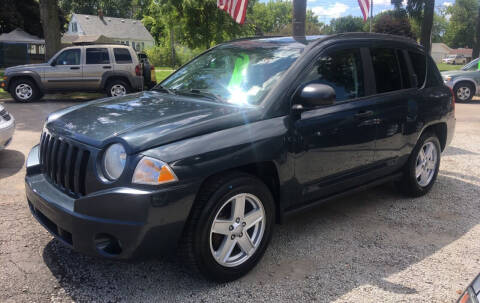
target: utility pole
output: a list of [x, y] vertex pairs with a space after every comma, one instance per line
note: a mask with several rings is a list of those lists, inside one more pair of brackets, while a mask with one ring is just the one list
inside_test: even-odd
[[372, 32], [372, 27], [373, 11], [373, 0], [371, 0], [370, 5], [370, 30], [368, 31]]
[[301, 37], [305, 36], [305, 32], [306, 24], [305, 26], [306, 18], [306, 0], [293, 0], [293, 25], [292, 23], [293, 31], [293, 36], [296, 37]]

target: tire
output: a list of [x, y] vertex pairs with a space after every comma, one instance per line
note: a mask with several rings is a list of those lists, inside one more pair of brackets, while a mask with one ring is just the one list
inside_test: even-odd
[[474, 85], [468, 82], [460, 82], [455, 85], [454, 88], [455, 97], [456, 101], [461, 102], [470, 102], [475, 94], [475, 89]]
[[[107, 82], [106, 89], [107, 94], [109, 97], [113, 97], [122, 96], [127, 94], [131, 92], [132, 90], [129, 84], [125, 81], [121, 79], [113, 79], [115, 80], [110, 80]], [[124, 93], [119, 93], [122, 91]]]
[[[437, 177], [441, 158], [441, 152], [440, 143], [436, 135], [431, 132], [426, 132], [421, 136], [412, 152], [406, 165], [405, 166], [402, 180], [397, 184], [400, 190], [405, 194], [412, 197], [418, 197], [427, 194], [431, 189]], [[428, 154], [422, 154], [428, 157], [423, 164], [420, 154], [422, 151]], [[421, 175], [417, 177], [419, 172], [425, 171], [425, 175]], [[428, 148], [432, 148], [432, 154], [430, 154]], [[430, 161], [432, 158], [435, 160]]]
[[[210, 280], [221, 282], [231, 281], [239, 278], [246, 274], [256, 265], [263, 255], [271, 238], [273, 230], [275, 209], [273, 197], [267, 186], [256, 177], [241, 172], [233, 172], [210, 180], [200, 191], [191, 212], [190, 217], [185, 229], [180, 250], [181, 261]], [[238, 221], [234, 211], [237, 199], [241, 202], [245, 198], [245, 207], [242, 211], [247, 213], [245, 217], [240, 213]], [[220, 219], [222, 224], [218, 224], [218, 228], [223, 234], [213, 232], [213, 222]], [[252, 214], [263, 217], [260, 221], [248, 228], [253, 219]], [[231, 250], [221, 249], [230, 243]], [[223, 252], [226, 257], [221, 258]], [[245, 250], [240, 247], [249, 247]], [[246, 253], [247, 249], [250, 253]]]
[[13, 98], [18, 102], [25, 103], [36, 101], [40, 99], [42, 95], [41, 91], [40, 91], [35, 82], [29, 79], [18, 79], [13, 82], [11, 86], [10, 93]]

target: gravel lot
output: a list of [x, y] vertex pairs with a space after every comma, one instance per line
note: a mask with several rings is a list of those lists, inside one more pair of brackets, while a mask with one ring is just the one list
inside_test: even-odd
[[5, 99], [6, 108], [17, 118], [17, 130], [12, 144], [0, 154], [0, 302], [121, 302], [187, 302], [268, 301], [373, 302], [452, 302], [480, 270], [480, 175], [480, 100], [467, 104], [457, 104], [457, 128], [453, 144], [444, 152], [437, 182], [430, 194], [418, 199], [405, 198], [386, 185], [343, 199], [332, 202], [276, 228], [272, 242], [262, 261], [249, 275], [238, 281], [226, 284], [214, 284], [192, 275], [176, 261], [160, 259], [134, 262], [116, 262], [83, 256], [70, 250], [54, 239], [30, 216], [24, 194], [24, 162], [30, 148], [38, 142], [43, 121], [50, 111], [82, 102], [80, 100], [56, 100], [22, 105]]

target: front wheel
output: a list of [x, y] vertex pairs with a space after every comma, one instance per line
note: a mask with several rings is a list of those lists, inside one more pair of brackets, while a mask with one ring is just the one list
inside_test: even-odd
[[274, 219], [274, 204], [272, 195], [266, 185], [254, 176], [241, 173], [231, 173], [211, 181], [201, 190], [192, 210], [191, 216], [184, 235], [184, 242], [182, 246], [182, 254], [186, 262], [209, 279], [220, 282], [224, 282], [237, 279], [244, 275], [254, 267], [264, 254], [272, 234]]
[[15, 100], [19, 102], [26, 103], [38, 100], [41, 98], [42, 94], [41, 92], [33, 81], [29, 79], [21, 79], [15, 80], [12, 84], [10, 93]]
[[454, 92], [456, 97], [456, 100], [460, 102], [467, 102], [471, 101], [475, 93], [475, 88], [471, 83], [467, 82], [461, 82], [457, 84], [456, 84], [454, 88]]
[[441, 155], [441, 150], [439, 141], [435, 134], [428, 132], [421, 136], [416, 146], [412, 152], [406, 165], [403, 178], [399, 184], [400, 189], [406, 194], [410, 196], [416, 197], [424, 195], [430, 191], [438, 175]]

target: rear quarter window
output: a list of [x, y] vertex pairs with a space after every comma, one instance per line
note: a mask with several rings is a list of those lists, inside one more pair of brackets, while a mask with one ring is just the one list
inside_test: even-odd
[[417, 86], [418, 88], [422, 87], [425, 81], [426, 70], [425, 57], [426, 59], [425, 54], [421, 54], [423, 53], [408, 51], [409, 55], [417, 80]]
[[116, 63], [121, 64], [128, 64], [133, 62], [132, 59], [131, 55], [129, 50], [125, 48], [114, 48], [114, 55]]

